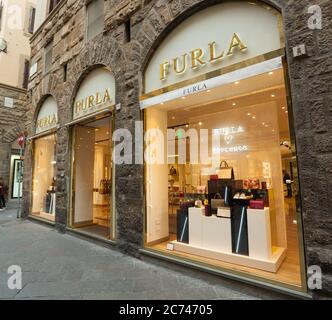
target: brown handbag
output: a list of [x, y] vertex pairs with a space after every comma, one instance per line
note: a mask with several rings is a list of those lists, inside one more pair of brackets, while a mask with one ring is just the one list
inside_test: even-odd
[[222, 161], [221, 161], [219, 169], [217, 169], [218, 178], [221, 179], [227, 179], [234, 180], [234, 169], [228, 165], [228, 163], [224, 160]]

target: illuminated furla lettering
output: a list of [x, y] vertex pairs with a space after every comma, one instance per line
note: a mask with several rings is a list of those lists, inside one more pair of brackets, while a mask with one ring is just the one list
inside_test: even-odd
[[207, 48], [208, 54], [201, 48], [197, 48], [193, 50], [188, 53], [185, 53], [178, 57], [176, 57], [170, 60], [171, 61], [167, 60], [160, 64], [160, 80], [165, 81], [170, 73], [173, 72], [177, 75], [183, 74], [187, 71], [189, 66], [193, 70], [195, 70], [205, 66], [208, 64], [213, 64], [220, 61], [224, 58], [228, 56], [232, 56], [237, 48], [241, 52], [245, 51], [247, 48], [246, 44], [242, 41], [237, 33], [234, 33], [231, 39], [226, 56], [224, 51], [220, 50], [219, 52], [217, 49], [217, 42], [213, 41], [214, 42], [209, 43]]

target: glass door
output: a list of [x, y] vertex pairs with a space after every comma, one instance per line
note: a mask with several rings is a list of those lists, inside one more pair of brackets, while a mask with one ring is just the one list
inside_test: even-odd
[[104, 118], [78, 124], [74, 127], [73, 154], [73, 180], [72, 217], [71, 226], [91, 235], [107, 239], [113, 238], [113, 221], [112, 214], [113, 200], [112, 193], [113, 189], [112, 176], [112, 115]]

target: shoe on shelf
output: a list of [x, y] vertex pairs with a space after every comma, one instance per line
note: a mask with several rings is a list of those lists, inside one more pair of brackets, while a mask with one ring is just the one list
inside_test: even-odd
[[247, 198], [245, 194], [246, 193], [241, 193], [240, 197], [238, 198], [242, 200], [247, 200]]
[[236, 193], [233, 198], [234, 199], [239, 199], [240, 195], [239, 193]]

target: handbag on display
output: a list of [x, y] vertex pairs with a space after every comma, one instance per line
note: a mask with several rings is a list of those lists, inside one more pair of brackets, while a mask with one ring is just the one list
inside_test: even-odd
[[104, 195], [109, 194], [111, 190], [111, 180], [104, 179], [103, 178], [100, 182], [99, 194]]
[[206, 192], [206, 186], [204, 185], [202, 186], [197, 186], [196, 189], [198, 194], [205, 194]]
[[224, 207], [225, 206], [225, 202], [224, 201], [219, 193], [218, 192], [212, 200], [211, 198], [211, 208], [212, 210], [216, 210], [221, 207]]
[[255, 179], [245, 179], [243, 183], [243, 188], [246, 189], [260, 189], [260, 183], [259, 179], [253, 178]]
[[250, 209], [264, 210], [265, 204], [264, 206], [264, 201], [262, 200], [250, 200], [249, 205]]
[[210, 180], [218, 180], [219, 178], [217, 174], [213, 174], [215, 175], [210, 175]]
[[219, 179], [227, 179], [234, 180], [234, 170], [231, 166], [230, 168], [229, 166], [225, 160], [224, 160], [222, 161], [221, 161], [219, 169], [217, 169], [217, 174]]

